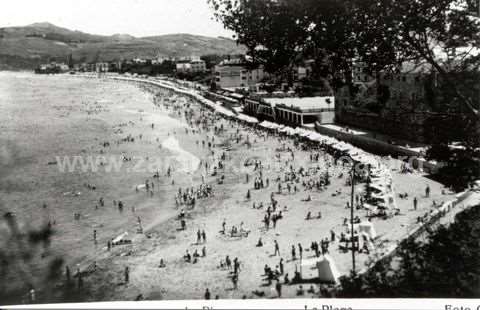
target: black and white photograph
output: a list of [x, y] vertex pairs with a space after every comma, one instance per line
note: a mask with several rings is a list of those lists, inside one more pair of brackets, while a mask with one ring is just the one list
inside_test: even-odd
[[[393, 309], [407, 307], [399, 299], [415, 299], [413, 309], [480, 310], [480, 0], [14, 0], [0, 3], [0, 307], [80, 304], [85, 307], [106, 302], [109, 308], [162, 306], [162, 302], [176, 301], [179, 310], [188, 308], [181, 301], [194, 301], [197, 309], [223, 301], [224, 309], [269, 302], [269, 309], [312, 309], [368, 309], [368, 300], [385, 299], [398, 300]], [[363, 306], [338, 302], [363, 298]], [[440, 299], [436, 306], [428, 306], [427, 299]], [[470, 300], [469, 307], [457, 300]]]

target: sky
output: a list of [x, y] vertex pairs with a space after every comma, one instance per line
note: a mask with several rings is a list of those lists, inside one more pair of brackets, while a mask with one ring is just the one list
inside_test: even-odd
[[13, 0], [2, 3], [0, 11], [0, 27], [21, 26], [37, 22], [49, 22], [58, 26], [93, 34], [110, 35], [119, 33], [133, 35], [138, 37], [176, 33], [189, 33], [198, 35], [231, 37], [233, 33], [224, 29], [221, 24], [212, 19], [213, 13], [206, 0]]

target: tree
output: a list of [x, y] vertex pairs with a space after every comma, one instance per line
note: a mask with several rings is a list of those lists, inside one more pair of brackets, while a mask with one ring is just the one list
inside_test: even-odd
[[[480, 52], [480, 19], [471, 16], [474, 0], [351, 0], [208, 0], [215, 11], [215, 15], [226, 27], [236, 33], [238, 42], [247, 46], [249, 54], [258, 62], [264, 64], [268, 72], [281, 76], [287, 80], [293, 66], [302, 59], [313, 59], [313, 75], [304, 85], [304, 93], [313, 93], [311, 86], [335, 89], [348, 85], [352, 98], [356, 90], [352, 80], [352, 70], [354, 62], [363, 62], [372, 76], [379, 77], [380, 73], [398, 73], [406, 62], [430, 69], [430, 81], [425, 80], [427, 97], [425, 109], [414, 106], [405, 107], [404, 113], [411, 115], [418, 114], [431, 120], [426, 122], [433, 136], [428, 138], [433, 146], [448, 146], [457, 141], [462, 147], [451, 160], [458, 160], [457, 167], [468, 163], [468, 167], [461, 167], [464, 172], [473, 172], [466, 179], [478, 178], [480, 172], [477, 161], [462, 160], [468, 158], [479, 158], [480, 136]], [[377, 104], [368, 104], [372, 110], [379, 112], [389, 97], [389, 90], [378, 84]], [[429, 152], [429, 159], [440, 159], [437, 152]], [[449, 128], [451, 133], [447, 134], [443, 128]]]
[[[67, 288], [63, 287], [59, 288], [57, 284], [62, 274], [63, 260], [60, 256], [56, 256], [54, 252], [50, 249], [51, 238], [54, 232], [50, 224], [38, 229], [23, 229], [17, 222], [15, 215], [10, 212], [4, 212], [2, 222], [8, 230], [2, 232], [3, 236], [0, 243], [0, 277], [3, 279], [0, 282], [0, 300], [4, 303], [19, 304], [30, 289], [35, 288], [37, 292], [37, 300], [29, 302], [50, 301], [55, 300], [59, 294], [67, 294]], [[4, 209], [0, 203], [0, 210]], [[37, 259], [41, 256], [42, 260]]]
[[[478, 146], [478, 138], [480, 134], [479, 93], [479, 79], [480, 57], [474, 48], [480, 46], [480, 22], [478, 18], [472, 17], [469, 11], [471, 4], [469, 0], [436, 0], [414, 1], [390, 0], [356, 0], [353, 12], [357, 24], [354, 29], [356, 34], [358, 58], [367, 64], [371, 71], [375, 73], [381, 70], [394, 71], [407, 61], [422, 65], [429, 65], [433, 73], [437, 75], [438, 84], [435, 102], [436, 112], [452, 118], [461, 116], [465, 130], [461, 134], [468, 133], [463, 142], [469, 146], [472, 142]], [[442, 143], [448, 143], [453, 141], [446, 140]], [[472, 135], [478, 137], [472, 141]]]
[[297, 14], [291, 10], [292, 6], [287, 4], [282, 1], [268, 0], [247, 0], [243, 1], [231, 0], [208, 0], [214, 9], [217, 20], [221, 21], [227, 29], [233, 30], [236, 34], [237, 42], [243, 44], [247, 47], [249, 55], [252, 56], [254, 63], [258, 63], [264, 65], [267, 72], [281, 74], [290, 66], [298, 53], [300, 46], [304, 44], [307, 34], [303, 31], [304, 27], [301, 20], [297, 19]]

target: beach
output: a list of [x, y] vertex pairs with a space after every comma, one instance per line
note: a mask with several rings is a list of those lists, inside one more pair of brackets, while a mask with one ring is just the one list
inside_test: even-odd
[[[291, 246], [303, 245], [303, 260], [317, 257], [310, 247], [312, 242], [330, 238], [333, 230], [338, 239], [330, 243], [329, 253], [341, 275], [351, 271], [351, 253], [339, 251], [338, 235], [345, 232], [344, 219], [349, 217], [350, 187], [347, 183], [349, 168], [335, 163], [331, 155], [317, 150], [304, 149], [293, 139], [267, 133], [214, 115], [192, 99], [150, 86], [105, 79], [88, 79], [66, 76], [41, 76], [1, 73], [0, 78], [0, 125], [1, 133], [0, 166], [0, 206], [2, 213], [13, 212], [21, 228], [36, 228], [50, 222], [54, 231], [50, 246], [37, 253], [29, 266], [17, 266], [30, 272], [33, 287], [40, 287], [42, 270], [50, 257], [61, 257], [72, 272], [86, 269], [94, 263], [96, 270], [84, 277], [84, 290], [70, 298], [81, 301], [133, 300], [137, 298], [148, 299], [202, 299], [207, 287], [214, 298], [276, 298], [275, 283], [267, 284], [264, 275], [265, 264], [274, 269], [283, 257], [285, 272], [292, 278], [302, 265], [299, 258], [292, 260]], [[391, 171], [395, 193], [409, 193], [409, 198], [395, 200], [401, 214], [392, 218], [371, 220], [378, 236], [376, 249], [368, 254], [357, 254], [357, 269], [361, 270], [379, 253], [395, 244], [417, 224], [417, 218], [434, 209], [432, 202], [439, 204], [454, 197], [442, 185], [418, 173], [404, 174], [397, 169]], [[89, 169], [59, 170], [59, 160], [72, 157], [101, 158], [102, 165], [96, 172]], [[197, 199], [194, 205], [179, 205], [176, 196], [179, 190], [209, 186], [213, 193]], [[262, 221], [273, 196], [282, 215], [275, 227], [266, 228]], [[302, 176], [296, 190], [288, 191], [283, 180], [286, 173], [302, 168], [313, 173]], [[301, 182], [318, 178], [316, 174], [328, 170], [331, 183], [320, 190], [306, 188]], [[227, 256], [239, 260], [238, 287], [234, 288], [230, 270], [220, 266]], [[298, 297], [299, 285], [308, 290], [309, 284], [283, 285], [282, 297]], [[50, 292], [42, 292], [48, 301], [63, 301], [58, 286], [53, 285]], [[130, 243], [107, 248], [107, 242], [126, 232]], [[195, 263], [184, 261], [185, 253], [201, 252], [204, 246], [207, 254]], [[9, 290], [23, 290], [24, 281], [11, 274]], [[231, 236], [227, 233], [233, 226], [249, 234]], [[257, 190], [252, 183], [257, 177], [269, 182]], [[187, 228], [182, 229], [178, 217], [183, 209]], [[206, 241], [198, 242], [196, 233], [205, 230]], [[315, 286], [315, 293], [306, 293], [302, 297], [319, 297], [319, 287]], [[414, 211], [411, 197], [418, 197], [418, 208]], [[116, 170], [108, 164], [115, 159], [121, 167]], [[321, 154], [318, 161], [311, 161], [312, 152]], [[279, 243], [280, 254], [275, 255], [274, 241]], [[261, 162], [261, 170], [246, 162]], [[124, 268], [129, 267], [129, 280], [125, 281]], [[362, 210], [355, 213], [363, 220], [366, 213]], [[222, 222], [226, 222], [227, 232], [221, 234]], [[362, 194], [363, 185], [359, 184], [356, 194]], [[431, 192], [428, 198], [424, 194], [427, 185]], [[166, 267], [158, 267], [162, 258]], [[310, 211], [313, 219], [305, 220]], [[207, 120], [204, 124], [192, 120]], [[260, 238], [263, 246], [256, 246]]]

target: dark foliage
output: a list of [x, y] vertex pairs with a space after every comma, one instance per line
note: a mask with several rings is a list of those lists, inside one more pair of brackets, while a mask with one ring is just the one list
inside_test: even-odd
[[[4, 237], [1, 239], [0, 248], [0, 304], [18, 304], [26, 302], [32, 302], [51, 301], [56, 299], [56, 293], [63, 293], [56, 286], [61, 275], [64, 262], [62, 258], [57, 256], [50, 252], [50, 246], [51, 238], [54, 232], [48, 224], [37, 230], [34, 229], [25, 231], [19, 227], [15, 215], [10, 212], [6, 212], [3, 217], [9, 232], [2, 232]], [[36, 300], [30, 300], [28, 296], [28, 292], [31, 288], [36, 290]], [[45, 266], [39, 268], [39, 260], [43, 261]], [[7, 279], [13, 280], [10, 283]]]
[[394, 260], [389, 259], [381, 261], [365, 274], [342, 278], [341, 288], [336, 297], [349, 298], [361, 297], [394, 298], [480, 298], [480, 261], [477, 256], [480, 251], [480, 205], [457, 214], [455, 222], [448, 227], [441, 226], [435, 231], [431, 233], [426, 244], [410, 239], [406, 240], [400, 245]]

